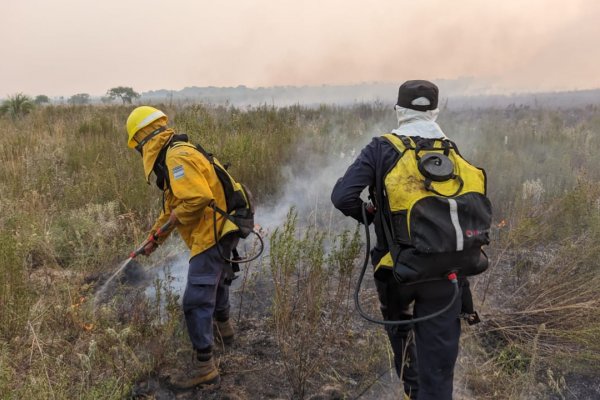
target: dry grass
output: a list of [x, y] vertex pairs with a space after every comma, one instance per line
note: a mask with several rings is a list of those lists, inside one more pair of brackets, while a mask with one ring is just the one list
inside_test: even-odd
[[[272, 234], [270, 241], [270, 266], [274, 289], [272, 309], [273, 324], [278, 347], [282, 359], [286, 377], [292, 389], [292, 398], [301, 399], [305, 397], [310, 380], [320, 374], [326, 374], [333, 380], [343, 375], [336, 372], [335, 353], [352, 342], [352, 326], [353, 308], [351, 299], [353, 274], [361, 247], [358, 229], [352, 235], [344, 231], [337, 239], [327, 256], [324, 251], [324, 234], [311, 227], [302, 232], [297, 226], [297, 213], [292, 209], [284, 226]], [[378, 359], [373, 360], [363, 359], [360, 365], [369, 365], [381, 363]]]
[[[539, 398], [553, 394], [559, 398], [567, 393], [565, 375], [575, 373], [594, 376], [600, 372], [600, 347], [598, 337], [600, 330], [600, 265], [598, 259], [598, 209], [593, 205], [600, 194], [596, 185], [580, 181], [575, 189], [559, 199], [530, 208], [511, 224], [516, 225], [501, 235], [496, 245], [495, 264], [484, 278], [480, 278], [477, 291], [485, 301], [485, 323], [466, 341], [474, 354], [479, 354], [472, 366], [472, 382], [477, 391], [477, 398]], [[560, 229], [562, 220], [570, 223]]]
[[[155, 282], [160, 294], [156, 303], [133, 291], [126, 289], [94, 315], [89, 306], [98, 284], [144, 236], [159, 208], [159, 193], [143, 181], [139, 156], [125, 147], [124, 123], [131, 106], [50, 106], [36, 109], [22, 118], [0, 118], [0, 206], [4, 211], [0, 217], [0, 398], [67, 398], [114, 399], [126, 397], [134, 382], [173, 362], [177, 349], [187, 345], [176, 296], [164, 282]], [[464, 345], [465, 384], [478, 399], [525, 398], [565, 392], [565, 374], [573, 370], [597, 375], [600, 336], [598, 240], [600, 236], [600, 160], [594, 152], [600, 145], [600, 120], [594, 107], [574, 110], [545, 110], [514, 108], [503, 110], [478, 110], [442, 113], [440, 123], [469, 159], [486, 168], [498, 223], [506, 219], [506, 227], [495, 230], [492, 251], [493, 268], [474, 285], [486, 315], [486, 322], [467, 335]], [[279, 366], [283, 366], [290, 395], [301, 397], [323, 382], [335, 382], [357, 394], [378, 375], [388, 349], [381, 330], [356, 324], [348, 298], [358, 243], [355, 235], [335, 237], [328, 222], [319, 228], [288, 225], [273, 236], [270, 270], [274, 283], [265, 296], [272, 305], [270, 313]], [[217, 154], [263, 204], [278, 198], [286, 178], [280, 166], [290, 164], [289, 176], [300, 176], [342, 152], [350, 154], [358, 137], [380, 133], [378, 126], [394, 127], [393, 112], [380, 105], [357, 105], [349, 108], [259, 107], [244, 110], [232, 107], [201, 105], [174, 107], [160, 106], [170, 115], [175, 127]], [[345, 370], [336, 358], [349, 343], [353, 349], [344, 354], [355, 369]], [[319, 231], [327, 225], [327, 235]], [[243, 309], [252, 310], [250, 301]]]

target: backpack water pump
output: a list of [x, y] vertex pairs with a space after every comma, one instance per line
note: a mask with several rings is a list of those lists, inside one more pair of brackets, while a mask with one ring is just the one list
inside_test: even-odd
[[406, 325], [427, 320], [446, 312], [453, 305], [460, 293], [457, 276], [467, 277], [484, 272], [488, 266], [488, 259], [481, 247], [489, 243], [489, 234], [491, 226], [491, 203], [486, 195], [487, 178], [484, 170], [471, 164], [462, 157], [455, 143], [447, 139], [431, 139], [390, 134], [381, 136], [398, 154], [397, 161], [374, 186], [373, 195], [378, 208], [377, 214], [388, 250], [375, 267], [375, 276], [385, 279], [391, 277], [403, 285], [448, 279], [454, 285], [454, 293], [450, 302], [446, 307], [430, 315], [406, 321], [386, 321], [373, 319], [364, 313], [358, 301], [358, 294], [369, 259], [370, 241], [366, 209], [361, 209], [367, 242], [365, 260], [355, 293], [355, 302], [360, 315], [372, 322], [387, 325]]

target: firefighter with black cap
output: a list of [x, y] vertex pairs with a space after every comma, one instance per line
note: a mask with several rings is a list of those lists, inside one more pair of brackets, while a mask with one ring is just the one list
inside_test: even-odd
[[[383, 318], [388, 321], [408, 320], [432, 314], [448, 305], [449, 299], [453, 298], [454, 288], [447, 280], [433, 280], [405, 285], [394, 278], [390, 269], [378, 268], [390, 254], [383, 219], [379, 204], [366, 206], [360, 196], [364, 188], [368, 187], [373, 199], [376, 188], [385, 187], [384, 180], [389, 171], [396, 167], [402, 155], [394, 145], [383, 137], [376, 137], [361, 152], [357, 158], [335, 185], [331, 198], [334, 206], [347, 216], [363, 223], [363, 206], [367, 208], [367, 223], [374, 222], [377, 242], [371, 253], [372, 262], [375, 268], [375, 280]], [[467, 280], [463, 278], [459, 280], [459, 297], [445, 312], [434, 318], [415, 324], [385, 326], [394, 354], [395, 368], [404, 385], [405, 398], [423, 400], [443, 400], [452, 398], [454, 369], [459, 345], [461, 311], [471, 315], [476, 315], [472, 309], [461, 309], [461, 295], [470, 297]], [[391, 132], [398, 138], [407, 137], [412, 141], [446, 139], [446, 135], [435, 121], [438, 115], [438, 87], [429, 81], [421, 80], [410, 80], [400, 86], [395, 110], [399, 126]], [[386, 187], [385, 196], [391, 198], [390, 188]], [[465, 301], [466, 307], [472, 307], [472, 302]]]

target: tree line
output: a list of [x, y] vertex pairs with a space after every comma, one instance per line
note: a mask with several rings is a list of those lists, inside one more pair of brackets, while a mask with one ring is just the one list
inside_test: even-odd
[[[51, 103], [51, 99], [46, 95], [41, 94], [34, 97], [29, 96], [22, 93], [18, 93], [13, 95], [9, 95], [6, 100], [4, 100], [0, 106], [0, 115], [8, 115], [12, 117], [19, 117], [28, 114], [37, 106]], [[106, 94], [100, 98], [101, 103], [108, 104], [117, 99], [121, 100], [123, 104], [132, 104], [134, 100], [140, 97], [140, 94], [130, 87], [119, 86], [107, 90]], [[83, 105], [91, 103], [91, 96], [87, 93], [78, 93], [71, 96], [66, 100], [67, 104], [74, 105]], [[64, 98], [60, 96], [59, 101], [63, 102]]]

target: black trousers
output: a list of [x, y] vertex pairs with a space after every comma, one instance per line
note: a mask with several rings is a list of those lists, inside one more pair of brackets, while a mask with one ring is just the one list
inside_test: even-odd
[[[448, 311], [439, 316], [421, 323], [401, 326], [385, 326], [394, 354], [395, 367], [399, 377], [404, 383], [404, 391], [413, 400], [452, 400], [454, 367], [458, 353], [460, 326], [461, 295]], [[404, 285], [398, 283], [391, 277], [384, 281], [375, 279], [383, 316], [385, 320], [404, 320], [429, 315], [443, 308], [451, 301], [453, 293], [453, 285], [447, 280]]]

